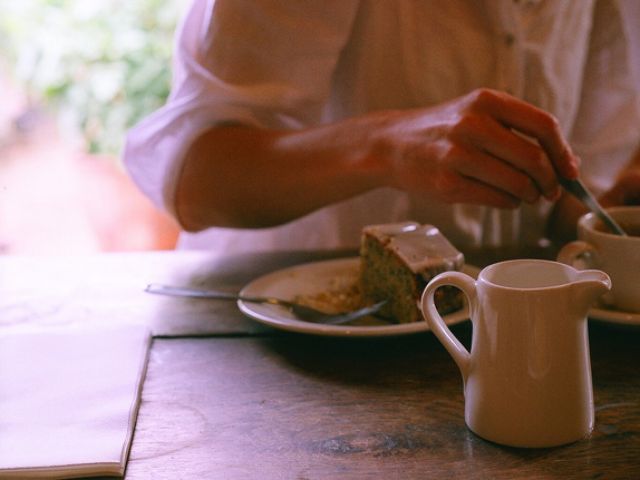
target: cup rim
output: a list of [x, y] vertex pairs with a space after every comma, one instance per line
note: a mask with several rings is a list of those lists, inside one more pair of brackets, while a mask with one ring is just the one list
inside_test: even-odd
[[[594, 228], [598, 221], [597, 215], [593, 212], [587, 212], [580, 217], [578, 221], [578, 230], [582, 229], [588, 231], [589, 235], [601, 238], [614, 239], [618, 239], [615, 241], [638, 241], [640, 237], [632, 236], [621, 236], [609, 231], [599, 230]], [[640, 219], [640, 204], [637, 206], [618, 206], [605, 208], [605, 210], [613, 216], [617, 220], [616, 215], [621, 213], [637, 211]]]

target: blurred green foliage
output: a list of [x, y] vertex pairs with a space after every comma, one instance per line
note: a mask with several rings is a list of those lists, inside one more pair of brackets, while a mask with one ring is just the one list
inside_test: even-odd
[[62, 124], [80, 132], [90, 153], [118, 154], [122, 148], [125, 131], [143, 117], [164, 103], [170, 89], [170, 65], [174, 31], [186, 0], [0, 0], [0, 55], [5, 58], [11, 72], [32, 99], [54, 107]]

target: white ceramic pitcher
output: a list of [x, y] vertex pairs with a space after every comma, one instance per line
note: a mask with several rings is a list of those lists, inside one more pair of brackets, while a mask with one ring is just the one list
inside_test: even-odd
[[[460, 272], [445, 272], [431, 280], [422, 295], [421, 304], [426, 321], [458, 365], [464, 382], [466, 424], [477, 435], [500, 444], [519, 447], [549, 447], [569, 443], [588, 436], [592, 430], [594, 421], [593, 397], [586, 315], [596, 298], [611, 289], [611, 281], [605, 273], [597, 270], [577, 270], [561, 263], [541, 260], [513, 260], [490, 265], [481, 271], [477, 280]], [[434, 292], [442, 285], [453, 285], [464, 291], [468, 300], [473, 328], [471, 347], [469, 352], [450, 331], [437, 311], [434, 302]]]

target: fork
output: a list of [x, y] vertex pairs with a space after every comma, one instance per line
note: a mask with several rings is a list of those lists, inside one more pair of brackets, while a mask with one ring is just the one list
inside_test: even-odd
[[598, 202], [593, 195], [579, 179], [568, 179], [561, 176], [558, 176], [559, 183], [563, 186], [564, 189], [581, 201], [607, 226], [612, 233], [623, 236], [628, 235], [620, 226], [602, 207]]
[[293, 301], [272, 297], [246, 296], [217, 290], [180, 287], [158, 284], [150, 284], [145, 288], [145, 292], [154, 294], [194, 298], [240, 301], [251, 303], [269, 304], [282, 306], [288, 309], [299, 319], [310, 322], [334, 325], [344, 324], [365, 316], [375, 314], [388, 302], [385, 300], [350, 312], [328, 313]]

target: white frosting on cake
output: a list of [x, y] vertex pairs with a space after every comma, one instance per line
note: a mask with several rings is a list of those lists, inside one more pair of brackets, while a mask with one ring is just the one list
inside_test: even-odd
[[426, 273], [430, 275], [449, 270], [459, 270], [464, 265], [464, 255], [455, 248], [435, 226], [428, 224], [422, 225], [416, 222], [402, 222], [397, 223], [367, 226], [364, 230], [365, 234], [373, 235], [398, 255], [414, 273], [419, 274]]

